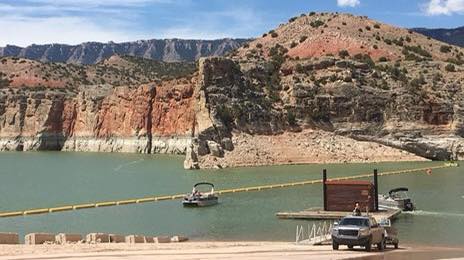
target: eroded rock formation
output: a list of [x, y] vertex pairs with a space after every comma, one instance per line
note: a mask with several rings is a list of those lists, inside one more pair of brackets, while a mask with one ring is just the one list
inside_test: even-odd
[[65, 91], [43, 91], [35, 89], [3, 89], [0, 93], [0, 150], [26, 151], [31, 150], [49, 150], [111, 152], [164, 153], [172, 153], [183, 154], [190, 142], [194, 120], [193, 106], [194, 102], [193, 94], [194, 88], [191, 82], [170, 81], [159, 85], [151, 84], [133, 88], [126, 87], [106, 88], [101, 86], [81, 89], [76, 92]]

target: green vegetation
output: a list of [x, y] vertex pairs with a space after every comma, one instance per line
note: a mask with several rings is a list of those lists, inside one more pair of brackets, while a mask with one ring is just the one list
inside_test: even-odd
[[122, 57], [135, 65], [134, 71], [139, 72], [146, 76], [153, 75], [164, 76], [170, 78], [179, 78], [191, 75], [195, 72], [196, 68], [196, 64], [192, 62], [162, 62], [149, 59], [142, 58], [130, 56], [124, 56]]
[[464, 65], [464, 60], [452, 58], [448, 58], [446, 61], [449, 63], [451, 63], [457, 65]]
[[446, 45], [442, 45], [441, 47], [440, 45], [440, 51], [443, 53], [447, 53], [451, 52], [451, 46]]
[[296, 116], [291, 110], [287, 110], [287, 121], [290, 126], [295, 126], [296, 124]]
[[403, 49], [402, 53], [403, 53], [404, 56], [405, 54], [405, 60], [415, 61], [420, 62], [424, 60], [424, 59], [418, 56], [413, 53], [410, 53], [407, 49]]
[[345, 58], [350, 56], [349, 52], [346, 50], [342, 50], [340, 51], [339, 51], [338, 55], [342, 58], [344, 59]]
[[260, 49], [264, 46], [260, 43], [257, 43], [256, 46], [256, 47]]
[[10, 80], [6, 77], [7, 75], [2, 72], [0, 72], [0, 88], [7, 87], [10, 85]]
[[377, 29], [380, 29], [380, 24], [376, 23], [376, 25], [375, 23], [373, 27]]
[[452, 64], [450, 63], [445, 66], [445, 70], [449, 72], [455, 72], [455, 66]]
[[234, 121], [234, 118], [230, 108], [224, 105], [219, 105], [217, 106], [216, 107], [216, 114], [220, 120], [224, 123], [227, 128], [231, 129], [233, 125]]
[[407, 83], [408, 79], [406, 75], [407, 74], [407, 70], [406, 69], [402, 69], [398, 66], [400, 65], [395, 64], [395, 66], [385, 65], [381, 65], [376, 67], [378, 70], [386, 72], [390, 75], [392, 79], [403, 82], [403, 83]]
[[279, 35], [275, 32], [272, 32], [271, 35], [272, 38], [277, 38], [278, 36]]
[[383, 56], [379, 58], [378, 61], [381, 62], [386, 62], [389, 60], [385, 57]]
[[319, 20], [314, 20], [316, 21], [312, 21], [310, 24], [313, 28], [317, 28], [325, 24], [323, 21]]
[[413, 52], [419, 55], [427, 58], [431, 58], [432, 56], [429, 52], [424, 49], [419, 45], [415, 46], [407, 46], [407, 45], [402, 48], [404, 48], [403, 50], [404, 54], [406, 51], [411, 52]]
[[288, 49], [279, 44], [274, 45], [269, 51], [270, 61], [264, 66], [267, 75], [265, 84], [267, 95], [274, 103], [281, 99], [278, 92], [281, 88], [280, 81], [280, 74], [279, 76], [281, 66], [285, 62]]
[[290, 23], [294, 22], [297, 18], [298, 17], [293, 17], [289, 19], [289, 23]]
[[305, 41], [308, 37], [306, 36], [301, 36], [299, 42], [301, 43]]
[[293, 48], [297, 46], [299, 44], [293, 41], [290, 46], [290, 48]]
[[371, 68], [375, 66], [375, 63], [370, 56], [371, 55], [365, 54], [361, 54], [359, 53], [355, 55], [354, 56], [353, 58], [358, 61], [368, 64]]
[[393, 43], [398, 46], [402, 47], [404, 45], [403, 42], [403, 38], [398, 39], [400, 40], [394, 39], [392, 41]]
[[370, 26], [366, 26], [365, 28], [368, 32], [369, 30], [370, 32], [371, 28]]

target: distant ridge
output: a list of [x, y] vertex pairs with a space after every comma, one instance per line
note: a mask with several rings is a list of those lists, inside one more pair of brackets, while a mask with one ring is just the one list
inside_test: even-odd
[[245, 42], [250, 40], [244, 39], [197, 40], [167, 39], [161, 40], [154, 39], [150, 40], [141, 40], [132, 42], [116, 43], [112, 42], [106, 43], [92, 42], [88, 42], [77, 45], [53, 44], [38, 45], [34, 44], [24, 48], [12, 45], [8, 45], [5, 47], [0, 47], [0, 56], [5, 57], [14, 57], [25, 58], [45, 62], [57, 62], [79, 64], [95, 64], [105, 59], [114, 55], [127, 55], [151, 59], [168, 62], [187, 61], [191, 62], [206, 56], [222, 56], [228, 52], [239, 47]]
[[464, 26], [452, 29], [439, 29], [417, 28], [413, 28], [412, 30], [440, 41], [459, 46], [464, 47]]

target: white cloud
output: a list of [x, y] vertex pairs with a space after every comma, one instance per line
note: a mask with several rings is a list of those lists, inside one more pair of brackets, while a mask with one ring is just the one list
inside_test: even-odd
[[47, 4], [56, 6], [67, 7], [91, 7], [114, 6], [118, 6], [122, 7], [126, 6], [138, 6], [151, 3], [171, 3], [175, 0], [101, 0], [97, 1], [93, 0], [27, 0], [27, 2], [37, 4]]
[[337, 5], [341, 7], [354, 7], [360, 4], [360, 1], [358, 0], [337, 0]]
[[91, 41], [107, 42], [111, 40], [119, 42], [132, 40], [143, 35], [135, 35], [128, 32], [109, 29], [98, 26], [80, 17], [57, 17], [41, 18], [19, 17], [9, 16], [0, 18], [0, 27], [3, 33], [9, 37], [0, 37], [0, 46], [4, 46], [12, 43], [23, 47], [34, 43], [38, 44], [53, 43], [57, 43], [76, 44]]
[[189, 4], [191, 0], [107, 0], [100, 1], [88, 0], [22, 0], [20, 5], [16, 3], [4, 4], [0, 3], [0, 27], [5, 37], [0, 37], [0, 46], [11, 44], [24, 47], [34, 43], [39, 44], [59, 43], [70, 44], [77, 44], [90, 41], [105, 42], [112, 41], [117, 42], [132, 41], [142, 39], [165, 38], [212, 39], [231, 37], [249, 37], [260, 34], [265, 20], [265, 13], [251, 8], [231, 8], [214, 11], [194, 10], [188, 11], [189, 15], [181, 15], [163, 14], [154, 16], [152, 12], [154, 8], [149, 4], [172, 4], [176, 5], [181, 2], [184, 7]]
[[427, 14], [432, 15], [451, 15], [454, 13], [464, 14], [464, 0], [430, 0], [423, 8]]
[[265, 19], [262, 13], [253, 9], [243, 8], [236, 8], [225, 11], [203, 12], [194, 12], [191, 17], [187, 17], [181, 20], [178, 20], [176, 24], [152, 33], [156, 38], [172, 38], [195, 39], [211, 39], [228, 38], [232, 37], [237, 38], [246, 38], [250, 37], [250, 31], [254, 35], [259, 35]]

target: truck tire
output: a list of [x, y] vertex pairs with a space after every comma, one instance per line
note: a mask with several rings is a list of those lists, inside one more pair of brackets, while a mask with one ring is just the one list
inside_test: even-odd
[[332, 242], [332, 246], [333, 250], [338, 250], [339, 248], [339, 244], [335, 242]]
[[372, 238], [369, 238], [369, 239], [365, 245], [365, 250], [368, 252], [372, 251], [371, 250], [372, 242]]
[[350, 249], [353, 249], [354, 246], [352, 245], [348, 245], [349, 250]]
[[394, 246], [395, 249], [398, 249], [399, 248], [399, 244], [397, 243], [395, 243]]

